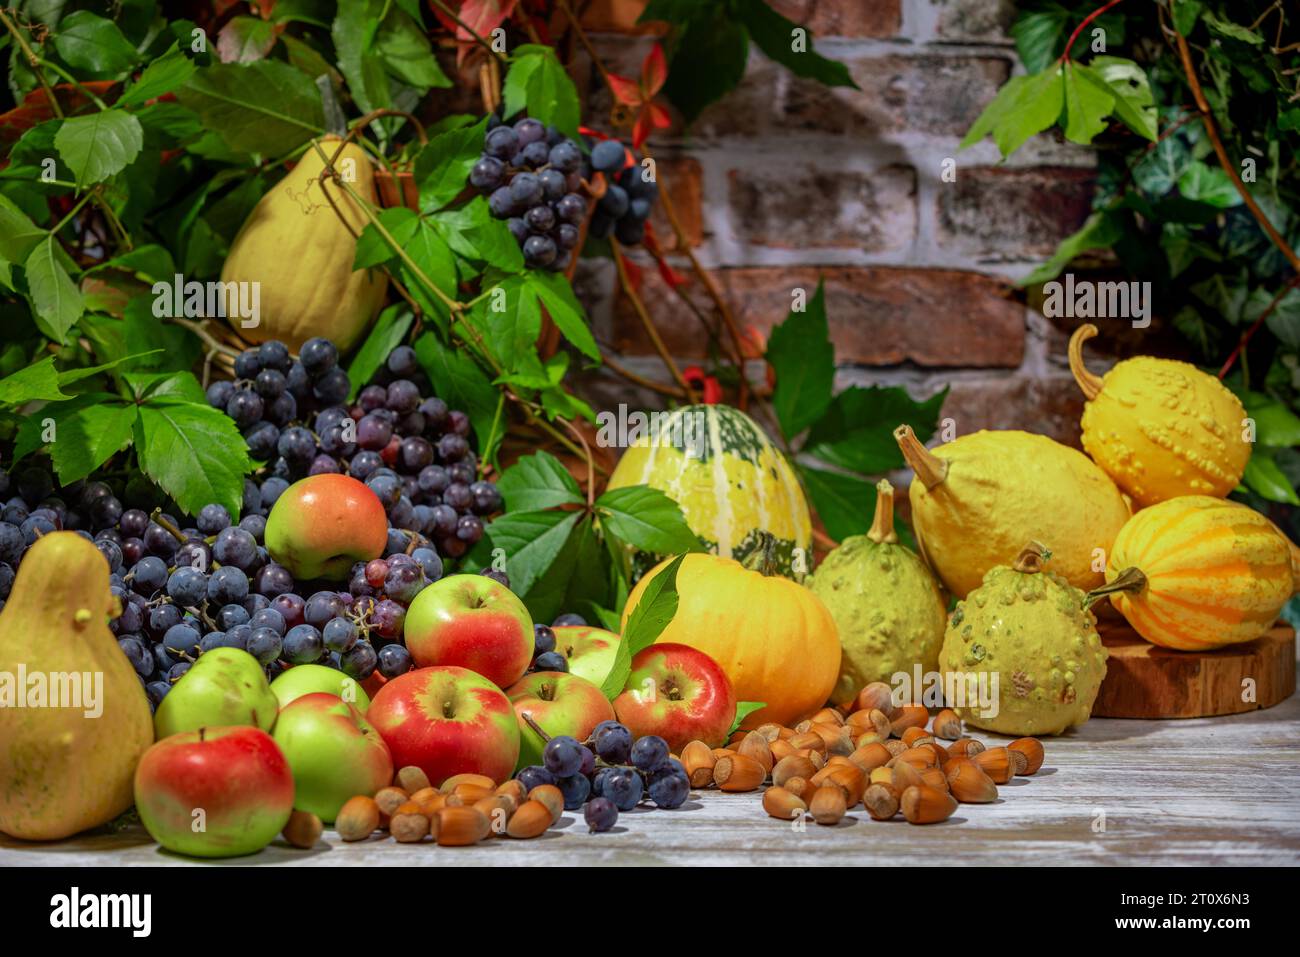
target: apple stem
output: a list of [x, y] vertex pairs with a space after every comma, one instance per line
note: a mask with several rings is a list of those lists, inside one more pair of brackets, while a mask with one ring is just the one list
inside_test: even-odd
[[520, 715], [527, 725], [542, 738], [544, 742], [548, 742], [551, 736], [544, 731], [535, 721], [529, 713], [522, 711]]

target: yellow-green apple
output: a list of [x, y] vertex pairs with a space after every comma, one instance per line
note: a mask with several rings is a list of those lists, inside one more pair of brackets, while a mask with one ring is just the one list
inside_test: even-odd
[[273, 735], [289, 763], [296, 788], [294, 808], [316, 814], [325, 823], [333, 822], [339, 810], [348, 799], [359, 794], [372, 794], [392, 781], [394, 770], [392, 757], [383, 738], [357, 707], [332, 694], [316, 691], [299, 697], [280, 712]]
[[519, 717], [520, 745], [519, 766], [541, 764], [544, 742], [522, 717], [526, 714], [551, 737], [569, 735], [580, 741], [585, 740], [600, 722], [615, 719], [614, 709], [599, 687], [586, 679], [573, 674], [558, 672], [538, 672], [526, 676], [505, 691]]
[[168, 850], [196, 857], [228, 857], [255, 853], [275, 838], [285, 826], [294, 808], [295, 785], [289, 764], [274, 740], [263, 730], [247, 726], [228, 726], [178, 733], [152, 744], [137, 766], [134, 779], [135, 806], [148, 833]]
[[603, 684], [613, 667], [620, 636], [612, 632], [592, 626], [582, 625], [552, 626], [557, 641], [555, 650], [567, 660], [569, 673], [577, 675], [599, 686]]
[[222, 647], [205, 652], [171, 689], [159, 705], [154, 717], [156, 739], [205, 727], [247, 725], [270, 731], [280, 706], [268, 683], [262, 665], [249, 653], [238, 648]]
[[301, 581], [322, 578], [344, 579], [354, 563], [380, 557], [387, 543], [388, 522], [384, 508], [378, 497], [363, 483], [349, 476], [327, 473], [307, 477], [291, 485], [277, 499], [267, 519], [264, 538], [269, 555]]
[[517, 717], [507, 696], [482, 675], [462, 667], [444, 666], [415, 669], [385, 683], [373, 700], [367, 716], [387, 742], [397, 767], [414, 766], [422, 768], [434, 786], [459, 773], [480, 773], [502, 783], [512, 775], [519, 754], [520, 740]]
[[269, 684], [278, 701], [280, 710], [306, 693], [321, 692], [331, 694], [356, 706], [363, 714], [367, 712], [370, 704], [370, 698], [358, 681], [338, 670], [324, 665], [306, 664], [290, 667]]
[[493, 579], [478, 574], [460, 574], [444, 578], [425, 587], [411, 603], [404, 620], [404, 641], [417, 667], [454, 666], [469, 669], [485, 677], [499, 688], [509, 687], [525, 673], [531, 661], [534, 644], [534, 629], [531, 617], [523, 602], [508, 588]]
[[635, 739], [647, 735], [658, 735], [666, 740], [671, 751], [676, 752], [692, 740], [700, 740], [714, 747], [723, 743], [735, 718], [737, 702], [731, 683], [718, 663], [704, 652], [684, 644], [662, 643], [649, 646], [633, 657], [632, 668], [625, 691], [615, 698], [613, 704], [618, 720], [630, 729]]

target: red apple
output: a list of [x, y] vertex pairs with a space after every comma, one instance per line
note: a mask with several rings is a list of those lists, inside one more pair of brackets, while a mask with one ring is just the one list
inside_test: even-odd
[[518, 722], [507, 695], [481, 675], [460, 666], [418, 668], [385, 683], [374, 698], [366, 716], [386, 741], [396, 767], [417, 766], [424, 770], [433, 785], [438, 786], [449, 777], [461, 773], [481, 773], [500, 783], [508, 779], [515, 768], [520, 746]]
[[334, 821], [340, 808], [350, 798], [359, 794], [371, 794], [392, 782], [394, 767], [388, 746], [363, 713], [354, 705], [329, 692], [313, 692], [298, 697], [281, 709], [275, 723], [273, 736], [289, 762], [296, 787], [295, 808], [313, 813], [327, 823]]
[[714, 747], [723, 744], [735, 718], [737, 702], [733, 688], [726, 674], [713, 658], [698, 649], [683, 644], [663, 643], [649, 646], [634, 656], [626, 689], [613, 703], [618, 720], [630, 729], [634, 737], [657, 735], [665, 739], [671, 751], [677, 752], [691, 740], [700, 740]]
[[166, 849], [195, 857], [226, 857], [255, 853], [276, 837], [286, 824], [294, 807], [295, 785], [289, 764], [270, 734], [252, 726], [224, 726], [174, 734], [153, 744], [140, 760], [134, 778], [135, 804], [147, 832]]
[[290, 571], [298, 581], [322, 578], [345, 578], [353, 563], [379, 557], [386, 547], [388, 524], [383, 504], [365, 484], [351, 477], [339, 474], [321, 474], [305, 478], [289, 486], [275, 502], [267, 519], [264, 541], [271, 557]]
[[569, 735], [581, 741], [586, 739], [601, 721], [613, 720], [615, 716], [613, 707], [597, 685], [579, 676], [560, 672], [538, 672], [526, 676], [506, 691], [518, 717], [521, 741], [519, 766], [541, 764], [544, 741], [522, 718], [525, 713], [550, 736]]
[[478, 672], [500, 688], [508, 687], [521, 678], [530, 664], [534, 647], [534, 629], [532, 619], [523, 603], [510, 589], [490, 578], [475, 574], [451, 575], [425, 587], [411, 603], [404, 621], [404, 641], [417, 667], [456, 666]]

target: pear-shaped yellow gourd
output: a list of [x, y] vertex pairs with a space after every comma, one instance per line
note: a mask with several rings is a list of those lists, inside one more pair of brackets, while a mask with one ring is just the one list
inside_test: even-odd
[[94, 544], [73, 532], [47, 533], [29, 549], [19, 568], [10, 597], [0, 613], [0, 831], [25, 840], [56, 840], [110, 821], [133, 804], [133, 776], [138, 761], [153, 742], [153, 725], [148, 702], [135, 672], [109, 628], [107, 622], [116, 602], [109, 591], [109, 566]]
[[1145, 356], [1122, 360], [1100, 378], [1087, 371], [1082, 360], [1082, 345], [1099, 331], [1087, 323], [1076, 330], [1069, 341], [1069, 360], [1073, 375], [1088, 400], [1081, 419], [1082, 444], [1089, 454], [1139, 506], [1144, 507], [1181, 495], [1203, 494], [1223, 498], [1238, 484], [1252, 451], [1244, 429], [1245, 411], [1239, 399], [1218, 380], [1186, 362]]
[[[326, 166], [314, 144], [308, 146], [295, 167], [258, 202], [235, 238], [222, 270], [221, 282], [259, 282], [259, 318], [256, 326], [244, 327], [245, 320], [232, 316], [228, 321], [243, 338], [256, 343], [278, 338], [295, 350], [306, 340], [319, 335], [329, 338], [345, 351], [361, 337], [383, 303], [388, 277], [379, 269], [353, 269], [357, 235], [368, 222], [353, 198], [338, 181], [323, 187], [320, 177]], [[339, 152], [339, 137], [327, 136], [318, 141], [320, 149], [354, 192], [369, 202], [375, 202], [373, 168], [361, 148], [349, 142]]]
[[1131, 513], [1118, 488], [1097, 465], [1080, 452], [1043, 436], [1019, 431], [983, 431], [963, 436], [928, 452], [907, 425], [897, 428], [894, 434], [906, 461], [917, 475], [910, 488], [913, 526], [922, 552], [946, 588], [959, 599], [980, 585], [988, 570], [1012, 562], [1027, 540], [1041, 541], [1052, 552], [1054, 571], [1075, 587], [1086, 591], [1102, 583], [1106, 552]]

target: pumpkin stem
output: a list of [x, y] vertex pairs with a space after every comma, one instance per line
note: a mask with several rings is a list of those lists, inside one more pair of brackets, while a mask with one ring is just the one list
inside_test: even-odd
[[1147, 583], [1147, 577], [1137, 567], [1129, 567], [1121, 572], [1114, 580], [1107, 584], [1094, 589], [1085, 596], [1084, 607], [1089, 608], [1099, 599], [1108, 595], [1121, 592], [1138, 592], [1145, 588]]
[[947, 461], [932, 454], [917, 438], [909, 425], [904, 424], [896, 428], [893, 434], [905, 460], [928, 490], [945, 481], [949, 465]]
[[1013, 563], [1013, 568], [1018, 572], [1030, 574], [1035, 574], [1043, 571], [1043, 564], [1051, 558], [1051, 551], [1042, 543], [1035, 541], [1031, 541], [1019, 553]]
[[872, 526], [866, 536], [872, 541], [878, 544], [886, 543], [895, 545], [898, 541], [893, 519], [894, 490], [891, 484], [883, 479], [876, 484], [877, 496]]
[[778, 572], [778, 566], [776, 560], [776, 538], [772, 533], [765, 531], [758, 531], [760, 544], [743, 562], [744, 567], [752, 571], [757, 571], [765, 577], [770, 577]]
[[1101, 378], [1090, 372], [1084, 365], [1082, 351], [1084, 342], [1098, 335], [1098, 328], [1090, 323], [1085, 323], [1076, 329], [1069, 340], [1068, 351], [1069, 364], [1073, 376], [1087, 400], [1094, 400], [1103, 387]]

